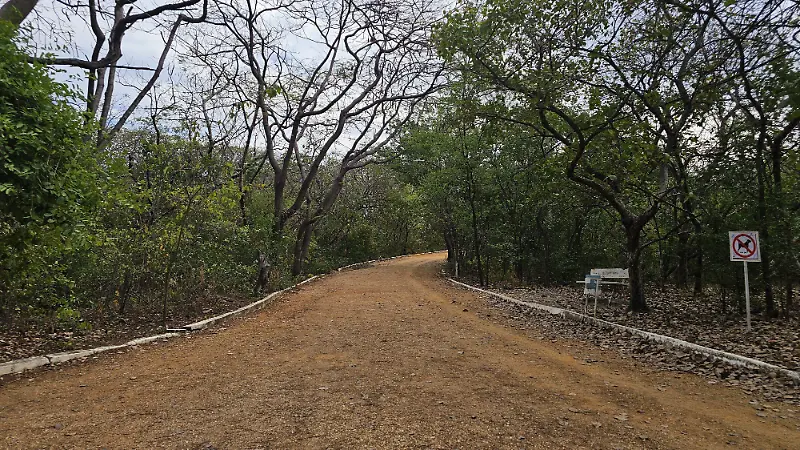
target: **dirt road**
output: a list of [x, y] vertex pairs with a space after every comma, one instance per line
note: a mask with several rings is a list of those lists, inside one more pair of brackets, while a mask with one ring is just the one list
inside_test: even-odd
[[[0, 446], [11, 448], [327, 448], [729, 448], [800, 448], [800, 412], [784, 411], [785, 417], [760, 417], [740, 391], [714, 386], [692, 375], [651, 372], [610, 352], [573, 342], [543, 340], [534, 329], [519, 330], [474, 294], [452, 287], [436, 275], [443, 254], [404, 258], [365, 269], [340, 273], [308, 285], [261, 312], [209, 332], [147, 346], [54, 371], [38, 372], [0, 387]], [[586, 363], [587, 354], [598, 362]]]

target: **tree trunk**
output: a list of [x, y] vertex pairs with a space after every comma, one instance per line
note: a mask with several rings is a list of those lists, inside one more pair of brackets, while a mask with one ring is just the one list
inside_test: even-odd
[[286, 183], [285, 176], [276, 176], [273, 186], [274, 190], [273, 221], [274, 219], [273, 230], [275, 233], [282, 234], [287, 219], [285, 218], [283, 209], [284, 205], [284, 192]]
[[33, 10], [37, 4], [39, 0], [8, 0], [0, 9], [0, 20], [5, 20], [10, 22], [18, 27]]
[[664, 238], [661, 233], [657, 218], [654, 218], [656, 234], [658, 239], [657, 244], [657, 257], [659, 265], [659, 286], [663, 287], [667, 280], [669, 275], [669, 266], [668, 255], [664, 248]]
[[685, 230], [680, 230], [678, 234], [678, 265], [675, 274], [676, 285], [681, 288], [687, 288], [688, 270], [688, 249], [689, 245], [688, 240], [689, 237]]
[[307, 257], [314, 226], [314, 222], [306, 221], [299, 227], [293, 253], [292, 276], [298, 276], [303, 272], [304, 262]]
[[293, 255], [292, 270], [292, 274], [296, 276], [302, 273], [304, 260], [307, 256], [312, 235], [316, 222], [329, 212], [342, 190], [344, 185], [344, 178], [349, 170], [345, 164], [341, 167], [337, 176], [333, 181], [328, 191], [320, 204], [313, 213], [308, 216], [303, 222], [298, 230]]
[[760, 250], [762, 274], [766, 304], [767, 316], [774, 317], [776, 313], [774, 301], [772, 282], [772, 269], [770, 261], [771, 250], [769, 248], [769, 233], [766, 198], [766, 177], [763, 151], [765, 143], [765, 130], [761, 131], [756, 148], [757, 193], [757, 209], [760, 239]]
[[410, 226], [407, 225], [409, 224], [404, 224], [403, 241], [402, 250], [402, 254], [405, 255], [409, 253], [410, 251]]
[[[675, 207], [673, 217], [675, 226], [678, 226], [677, 241], [677, 266], [675, 270], [675, 283], [680, 288], [686, 288], [688, 271], [688, 235], [682, 223], [684, 218], [684, 213], [681, 213], [677, 207]], [[680, 192], [680, 202], [684, 206], [686, 197], [685, 186], [681, 184], [679, 185], [683, 188]]]
[[551, 269], [552, 265], [550, 259], [550, 246], [549, 244], [550, 240], [546, 229], [544, 225], [544, 217], [546, 213], [545, 208], [541, 208], [537, 211], [536, 220], [536, 224], [538, 235], [541, 237], [543, 258], [542, 259], [542, 265], [543, 285], [551, 285]]
[[[793, 253], [792, 230], [792, 223], [787, 214], [788, 205], [783, 191], [782, 172], [782, 165], [783, 150], [782, 145], [783, 137], [773, 138], [771, 146], [772, 172], [776, 221], [779, 226], [778, 230], [781, 235], [779, 238], [781, 250], [778, 254], [778, 264], [780, 275], [784, 281], [785, 296], [783, 304], [784, 315], [789, 316], [792, 305], [794, 271], [791, 257]], [[790, 123], [791, 128], [787, 127], [784, 132], [794, 128]]]
[[257, 261], [258, 265], [258, 269], [257, 280], [254, 290], [254, 294], [256, 295], [267, 290], [268, 289], [270, 268], [267, 257], [263, 252], [259, 251]]
[[[661, 199], [656, 199], [646, 211], [639, 215], [633, 215], [630, 210], [617, 196], [614, 190], [600, 184], [592, 179], [578, 175], [575, 170], [585, 150], [585, 144], [582, 144], [566, 172], [568, 178], [592, 189], [603, 197], [619, 214], [626, 236], [626, 246], [629, 272], [630, 294], [630, 300], [629, 309], [638, 312], [648, 310], [644, 295], [640, 261], [641, 251], [640, 244], [641, 232], [645, 225], [656, 216]], [[666, 193], [667, 173], [666, 166], [662, 165], [660, 180], [660, 194]], [[570, 142], [561, 139], [565, 144]], [[550, 131], [557, 132], [551, 127]]]
[[455, 258], [455, 250], [453, 240], [451, 234], [448, 229], [444, 234], [444, 240], [446, 245], [447, 253], [447, 262], [453, 262]]
[[248, 223], [246, 211], [246, 192], [242, 191], [239, 198], [239, 205], [241, 225], [247, 227]]
[[130, 272], [126, 270], [123, 279], [122, 285], [119, 289], [119, 303], [118, 314], [123, 315], [125, 314], [129, 299], [132, 286]]
[[[170, 286], [172, 275], [173, 267], [180, 251], [182, 241], [184, 234], [184, 227], [182, 222], [180, 225], [178, 236], [174, 247], [168, 257], [164, 285], [162, 311], [162, 321], [165, 329], [167, 325], [168, 304], [171, 297]], [[191, 205], [191, 199], [186, 209], [185, 217], [189, 212]]]
[[476, 206], [472, 196], [470, 196], [470, 203], [472, 222], [473, 236], [475, 257], [477, 262], [477, 267], [480, 286], [485, 286], [485, 277], [481, 255], [481, 250], [477, 220]]
[[247, 201], [247, 192], [245, 189], [245, 162], [246, 154], [242, 158], [242, 162], [239, 169], [240, 171], [238, 179], [239, 201], [238, 200], [240, 215], [241, 226], [247, 226], [248, 224], [246, 205]]
[[696, 297], [702, 295], [703, 291], [703, 280], [704, 260], [704, 256], [702, 247], [698, 243], [698, 252], [696, 260], [696, 264], [694, 272], [694, 282], [693, 295]]
[[630, 219], [625, 221], [624, 225], [626, 237], [626, 245], [629, 275], [630, 298], [629, 309], [635, 312], [645, 312], [649, 310], [645, 299], [641, 269], [641, 251], [640, 247], [641, 231], [642, 227], [637, 219]]
[[696, 263], [693, 274], [694, 278], [694, 286], [693, 290], [694, 296], [698, 296], [702, 295], [703, 287], [704, 253], [702, 242], [701, 235], [702, 228], [700, 222], [694, 219], [694, 223], [696, 246]]
[[172, 258], [170, 258], [168, 262], [165, 274], [164, 287], [162, 295], [162, 324], [166, 329], [167, 325], [168, 307], [170, 296], [170, 281], [172, 274]]

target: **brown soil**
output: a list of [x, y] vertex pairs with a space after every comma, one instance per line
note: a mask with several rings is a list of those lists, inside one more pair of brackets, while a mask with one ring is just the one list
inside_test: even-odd
[[51, 371], [40, 371], [0, 386], [0, 445], [11, 448], [409, 448], [719, 448], [735, 444], [747, 448], [800, 448], [800, 424], [797, 411], [757, 411], [740, 392], [714, 385], [692, 375], [653, 371], [596, 347], [575, 342], [545, 340], [537, 331], [516, 329], [477, 295], [452, 287], [436, 275], [443, 255], [435, 254], [401, 259], [366, 269], [339, 273], [307, 286], [264, 311], [211, 332], [148, 346]]

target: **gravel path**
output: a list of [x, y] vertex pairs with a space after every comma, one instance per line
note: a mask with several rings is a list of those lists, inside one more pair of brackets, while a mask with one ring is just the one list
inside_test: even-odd
[[546, 339], [537, 329], [512, 324], [477, 295], [452, 287], [437, 275], [442, 253], [405, 258], [364, 269], [342, 272], [304, 287], [256, 315], [229, 322], [226, 327], [46, 371], [33, 372], [0, 384], [0, 445], [9, 448], [185, 448], [189, 449], [324, 448], [717, 448], [735, 444], [748, 448], [796, 448], [800, 439], [800, 411], [786, 411], [766, 417], [738, 391], [718, 386], [692, 375], [652, 371], [609, 350], [574, 341]]

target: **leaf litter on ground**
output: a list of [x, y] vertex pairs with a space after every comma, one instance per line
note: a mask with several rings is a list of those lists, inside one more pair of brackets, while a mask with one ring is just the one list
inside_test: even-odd
[[[629, 313], [623, 288], [610, 290], [598, 301], [597, 318], [756, 359], [792, 370], [800, 371], [800, 317], [792, 317], [769, 320], [753, 313], [752, 331], [747, 331], [743, 315], [730, 311], [722, 313], [719, 300], [710, 298], [696, 299], [688, 292], [669, 287], [647, 289], [647, 300], [650, 311], [642, 314]], [[510, 319], [525, 322], [522, 327], [534, 325], [543, 331], [552, 342], [565, 338], [591, 343], [605, 350], [613, 350], [661, 370], [692, 373], [709, 378], [709, 384], [720, 383], [743, 390], [747, 394], [765, 400], [800, 406], [800, 385], [795, 381], [778, 373], [733, 366], [699, 353], [646, 340], [638, 336], [612, 329], [603, 329], [590, 324], [574, 322], [551, 314], [517, 305], [493, 297], [487, 299], [492, 305], [504, 309]], [[569, 286], [542, 287], [537, 286], [528, 288], [489, 289], [520, 300], [582, 312], [584, 307], [582, 288]], [[665, 391], [667, 386], [656, 386], [659, 391]], [[594, 302], [590, 301], [590, 314]], [[564, 326], [565, 320], [571, 326]]]

